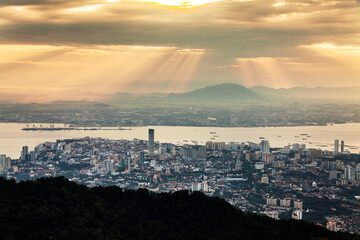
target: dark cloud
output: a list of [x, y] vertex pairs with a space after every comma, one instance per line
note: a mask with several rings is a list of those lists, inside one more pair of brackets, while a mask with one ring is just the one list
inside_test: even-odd
[[319, 27], [307, 28], [309, 27], [287, 28], [270, 27], [264, 28], [247, 28], [239, 26], [225, 26], [221, 24], [214, 24], [210, 26], [198, 24], [189, 25], [169, 23], [147, 23], [136, 21], [125, 21], [123, 22], [88, 22], [66, 23], [49, 23], [15, 24], [7, 25], [0, 27], [0, 42], [7, 43], [73, 45], [71, 44], [128, 45], [161, 46], [171, 46], [187, 48], [197, 48], [214, 49], [220, 51], [229, 56], [251, 57], [264, 56], [264, 54], [270, 56], [278, 56], [287, 53], [288, 49], [301, 45], [311, 44], [315, 42], [323, 42], [334, 36], [348, 35], [354, 33], [353, 27]]

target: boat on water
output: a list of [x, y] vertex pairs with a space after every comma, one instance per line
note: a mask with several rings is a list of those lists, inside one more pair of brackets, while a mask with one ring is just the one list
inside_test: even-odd
[[216, 132], [210, 132], [210, 134], [216, 134]]
[[266, 139], [263, 137], [259, 137], [259, 139]]

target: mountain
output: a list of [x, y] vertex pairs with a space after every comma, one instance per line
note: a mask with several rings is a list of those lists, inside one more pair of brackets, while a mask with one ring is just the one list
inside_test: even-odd
[[112, 104], [175, 104], [211, 104], [209, 105], [218, 104], [237, 104], [246, 102], [259, 101], [265, 99], [260, 95], [240, 85], [236, 84], [228, 83], [212, 86], [207, 87], [184, 93], [180, 93], [162, 94], [160, 93], [144, 94], [118, 93], [111, 96], [105, 103]]
[[313, 88], [297, 87], [285, 89], [286, 88], [281, 88], [277, 89], [260, 86], [256, 86], [249, 88], [252, 91], [269, 99], [274, 100], [286, 100], [290, 99], [295, 100], [314, 100], [332, 102], [339, 102], [344, 101], [348, 103], [358, 103], [360, 100], [360, 87], [343, 87], [333, 88], [319, 87]]
[[134, 190], [123, 190], [115, 186], [90, 188], [69, 181], [61, 177], [56, 178], [46, 178], [17, 183], [13, 180], [0, 179], [0, 239], [5, 240], [16, 239], [136, 239], [140, 240], [165, 239], [191, 240], [196, 239], [204, 240], [221, 239], [333, 239], [339, 240], [346, 239], [359, 239], [358, 236], [347, 233], [331, 232], [322, 227], [302, 221], [288, 220], [277, 221], [267, 217], [244, 213], [222, 199], [214, 197], [209, 197], [202, 193], [196, 192], [181, 191], [173, 193], [154, 193], [144, 189]]
[[238, 103], [252, 101], [258, 101], [263, 100], [262, 96], [240, 85], [231, 83], [224, 83], [219, 85], [211, 86], [185, 93], [174, 94], [170, 94], [164, 98], [170, 101], [182, 102], [205, 103], [222, 103], [220, 104], [227, 103], [231, 104], [234, 103]]

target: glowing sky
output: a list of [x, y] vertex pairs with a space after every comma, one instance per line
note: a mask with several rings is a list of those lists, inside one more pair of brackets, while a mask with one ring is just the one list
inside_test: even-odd
[[191, 0], [187, 1], [169, 0], [0, 0], [0, 95], [15, 99], [22, 95], [24, 100], [87, 99], [95, 99], [100, 95], [124, 92], [144, 93], [153, 92], [180, 92], [224, 82], [232, 82], [250, 86], [258, 85], [278, 88], [299, 86], [314, 87], [360, 86], [360, 1], [352, 0], [274, 0]]

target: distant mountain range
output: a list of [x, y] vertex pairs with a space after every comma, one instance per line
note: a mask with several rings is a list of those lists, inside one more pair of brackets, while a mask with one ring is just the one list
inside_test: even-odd
[[260, 101], [265, 99], [261, 95], [254, 92], [240, 85], [236, 84], [229, 83], [225, 83], [219, 85], [206, 87], [204, 88], [195, 90], [190, 92], [177, 94], [170, 94], [165, 97], [166, 100], [180, 102], [189, 102], [196, 103], [194, 102], [203, 103], [237, 103], [245, 101]]
[[[248, 103], [277, 102], [311, 101], [312, 102], [317, 101], [325, 103], [347, 103], [360, 104], [360, 87], [351, 87], [329, 88], [320, 87], [314, 88], [295, 87], [287, 89], [283, 88], [277, 89], [259, 86], [248, 88], [238, 84], [230, 83], [224, 83], [217, 85], [207, 87], [183, 93], [160, 93], [136, 94], [123, 92], [112, 94], [106, 94], [88, 93], [86, 98], [80, 98], [84, 101], [89, 101], [98, 102], [111, 105], [120, 105], [124, 104], [131, 105], [135, 104], [139, 105], [158, 104], [162, 105], [167, 104], [175, 105], [180, 104], [191, 105], [195, 104], [208, 105], [228, 105]], [[3, 92], [0, 101], [4, 103], [9, 102], [28, 102], [20, 96], [7, 96], [6, 92]], [[44, 95], [41, 99], [48, 99]], [[75, 103], [80, 99], [74, 99]]]
[[137, 95], [129, 93], [118, 93], [106, 99], [106, 103], [111, 104], [129, 104], [134, 103], [139, 104], [143, 103], [164, 104], [211, 104], [209, 105], [219, 104], [226, 105], [230, 104], [253, 103], [287, 101], [314, 101], [346, 103], [360, 103], [360, 87], [323, 88], [301, 88], [299, 87], [286, 89], [284, 88], [277, 89], [258, 86], [247, 88], [241, 85], [232, 83], [224, 83], [218, 85], [206, 87], [188, 92], [182, 93], [161, 94], [157, 93], [142, 95]]
[[341, 101], [351, 102], [355, 103], [359, 103], [360, 99], [360, 87], [344, 87], [332, 88], [318, 87], [314, 88], [296, 87], [287, 89], [283, 88], [277, 89], [259, 86], [255, 86], [248, 89], [270, 100], [284, 100], [288, 99], [297, 100], [316, 100], [321, 101], [336, 102], [341, 103]]
[[145, 103], [151, 102], [157, 104], [167, 103], [174, 104], [238, 104], [244, 102], [259, 102], [264, 100], [264, 97], [260, 94], [254, 92], [249, 89], [237, 84], [229, 83], [224, 83], [219, 85], [211, 86], [199, 89], [184, 93], [174, 93], [163, 95], [157, 93], [145, 95], [138, 95], [126, 93], [119, 93], [114, 95], [107, 100], [108, 103]]

